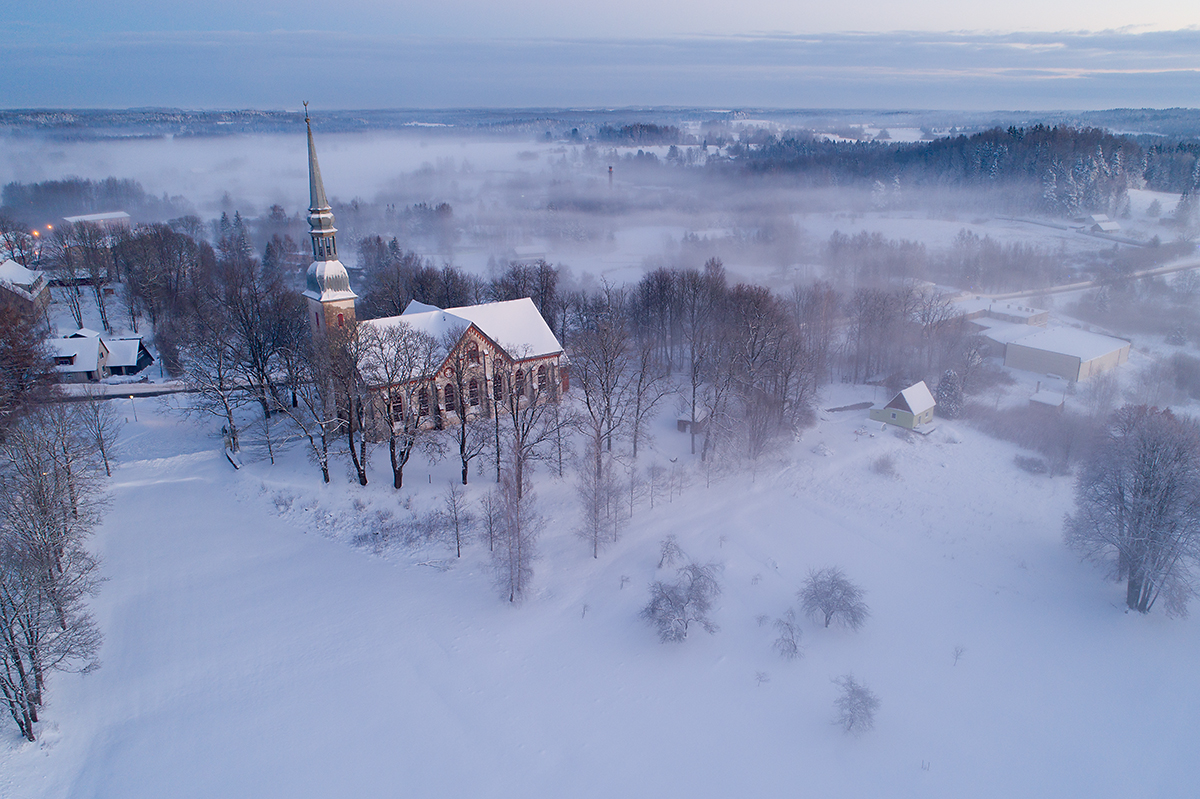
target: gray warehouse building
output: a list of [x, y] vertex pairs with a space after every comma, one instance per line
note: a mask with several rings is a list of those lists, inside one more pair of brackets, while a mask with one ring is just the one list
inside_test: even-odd
[[1072, 328], [1058, 327], [1037, 332], [1006, 343], [1004, 363], [1007, 367], [1060, 376], [1070, 381], [1079, 381], [1121, 365], [1128, 360], [1130, 345], [1128, 341]]

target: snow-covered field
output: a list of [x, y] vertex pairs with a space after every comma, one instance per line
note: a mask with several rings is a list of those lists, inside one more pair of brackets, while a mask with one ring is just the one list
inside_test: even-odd
[[[1062, 546], [1059, 530], [1073, 498], [1070, 477], [1031, 476], [1013, 466], [1015, 448], [948, 421], [929, 436], [901, 437], [866, 421], [865, 412], [829, 413], [770, 463], [732, 468], [709, 479], [687, 456], [686, 438], [662, 418], [655, 451], [639, 463], [664, 465], [674, 485], [639, 503], [621, 541], [595, 558], [575, 535], [574, 489], [543, 467], [535, 479], [540, 508], [548, 520], [531, 596], [516, 608], [498, 598], [489, 573], [486, 544], [474, 540], [460, 562], [446, 543], [376, 548], [355, 543], [377, 510], [430, 507], [456, 471], [454, 463], [411, 464], [403, 492], [390, 489], [385, 456], [375, 458], [371, 486], [359, 488], [340, 469], [329, 487], [295, 447], [273, 466], [248, 451], [244, 470], [231, 470], [210, 427], [169, 411], [170, 400], [138, 400], [138, 421], [124, 427], [124, 462], [112, 479], [111, 506], [94, 542], [108, 579], [93, 607], [106, 638], [99, 672], [54, 677], [38, 743], [24, 744], [11, 724], [0, 728], [0, 795], [7, 797], [650, 796], [1188, 796], [1200, 778], [1196, 622], [1124, 613], [1121, 590]], [[638, 617], [668, 533], [696, 560], [722, 564], [716, 633], [665, 646]], [[787, 662], [772, 652], [773, 620], [797, 604], [794, 594], [809, 569], [835, 564], [866, 589], [872, 616], [857, 634], [803, 622], [803, 659]], [[835, 678], [851, 671], [882, 698], [875, 731], [855, 738], [832, 725]], [[822, 401], [825, 408], [878, 398], [871, 388], [838, 386]], [[896, 476], [878, 475], [870, 465], [887, 454]], [[472, 498], [490, 485], [482, 474], [472, 478]]]

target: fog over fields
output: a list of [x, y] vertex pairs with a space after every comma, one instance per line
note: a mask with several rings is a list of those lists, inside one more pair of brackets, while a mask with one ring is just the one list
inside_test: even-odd
[[[1195, 618], [1200, 550], [1200, 116], [1188, 109], [1077, 112], [804, 110], [706, 108], [318, 111], [311, 123], [328, 209], [317, 208], [310, 249], [310, 164], [302, 111], [0, 110], [0, 245], [8, 276], [49, 278], [45, 307], [0, 304], [0, 681], [0, 796], [24, 799], [402, 796], [720, 797], [792, 795], [942, 797], [1188, 796], [1200, 782], [1200, 629]], [[135, 336], [154, 360], [137, 371], [66, 384], [86, 341], [139, 352]], [[62, 217], [116, 211], [129, 213], [130, 228], [67, 224]], [[1011, 357], [1032, 335], [1066, 342], [1043, 359]], [[480, 304], [508, 327], [463, 322]]]

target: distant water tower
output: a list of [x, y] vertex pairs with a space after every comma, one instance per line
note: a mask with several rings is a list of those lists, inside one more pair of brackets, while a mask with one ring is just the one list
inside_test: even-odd
[[611, 187], [613, 184], [613, 166], [609, 164], [608, 170], [609, 186]]

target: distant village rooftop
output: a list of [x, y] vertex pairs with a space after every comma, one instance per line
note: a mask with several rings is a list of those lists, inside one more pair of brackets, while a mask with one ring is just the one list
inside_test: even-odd
[[109, 227], [129, 227], [131, 218], [125, 211], [113, 211], [82, 215], [64, 217], [64, 221], [71, 224], [84, 223], [97, 224]]

